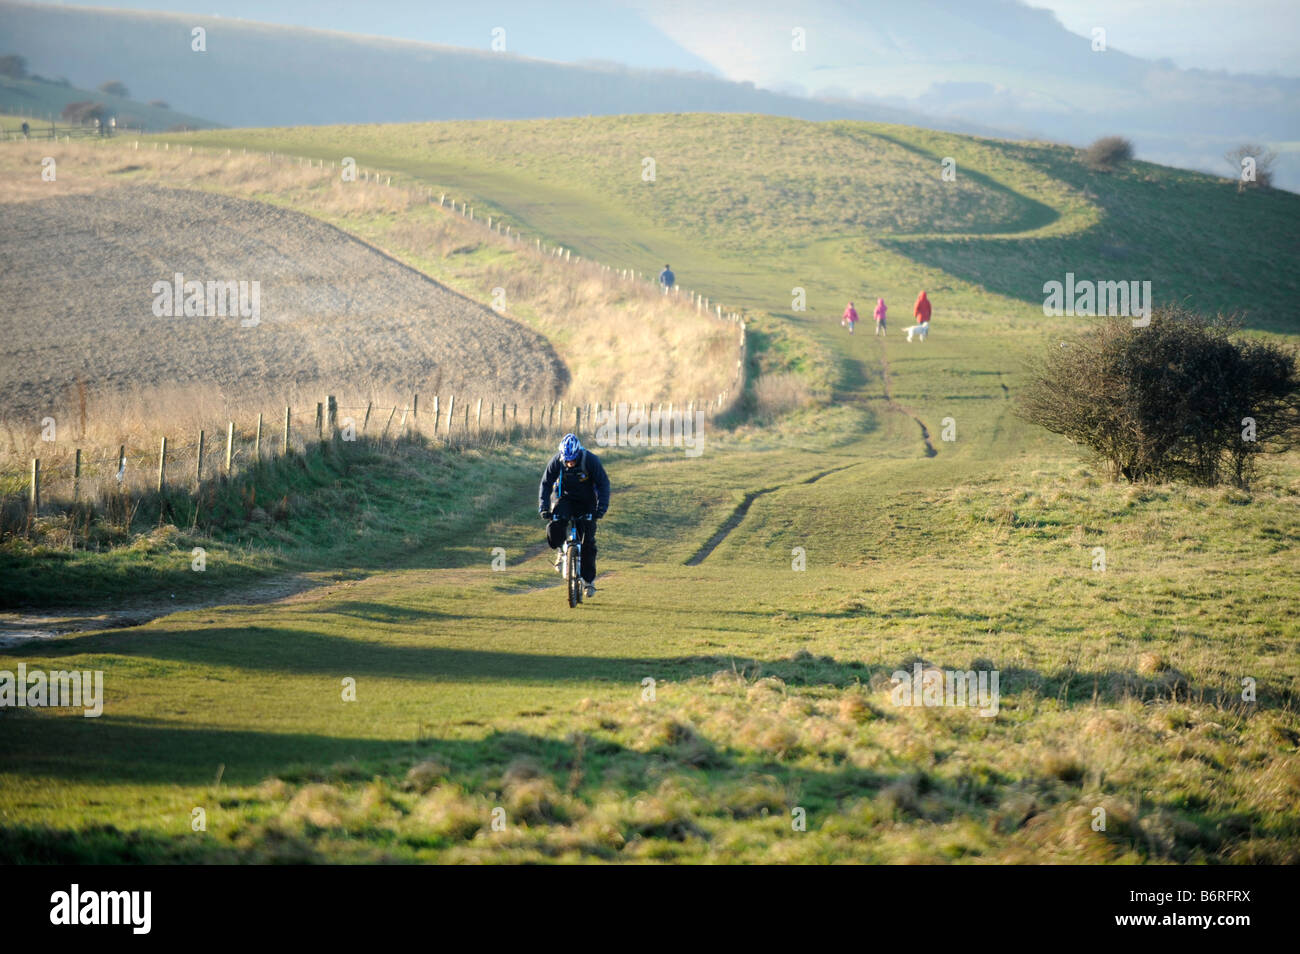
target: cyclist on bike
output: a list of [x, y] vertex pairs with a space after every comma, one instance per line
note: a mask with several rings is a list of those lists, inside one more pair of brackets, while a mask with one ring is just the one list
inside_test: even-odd
[[[595, 521], [604, 516], [609, 505], [610, 493], [609, 480], [600, 459], [581, 445], [577, 437], [570, 433], [563, 438], [558, 452], [550, 459], [543, 473], [539, 488], [539, 514], [548, 521], [546, 542], [557, 551], [555, 562], [556, 570], [563, 573], [561, 547], [564, 541], [568, 518], [581, 518], [591, 513], [593, 520], [579, 519], [575, 521], [580, 547], [581, 576], [585, 584], [585, 596], [590, 597], [595, 593], [594, 580], [596, 569]], [[555, 501], [552, 506], [553, 489]]]

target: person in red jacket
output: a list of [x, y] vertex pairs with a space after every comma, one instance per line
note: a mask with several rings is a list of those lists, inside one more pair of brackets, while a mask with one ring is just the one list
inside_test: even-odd
[[919, 295], [914, 307], [914, 316], [917, 320], [918, 324], [929, 322], [931, 317], [931, 304], [927, 297], [926, 293], [923, 289]]
[[858, 320], [858, 315], [855, 309], [852, 300], [848, 304], [842, 317], [842, 326], [847, 325], [851, 334], [853, 333], [855, 325]]
[[876, 324], [876, 335], [885, 335], [887, 315], [887, 309], [883, 298], [879, 298], [874, 312], [874, 316]]

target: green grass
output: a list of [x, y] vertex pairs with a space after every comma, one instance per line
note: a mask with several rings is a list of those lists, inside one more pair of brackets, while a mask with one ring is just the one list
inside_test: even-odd
[[[200, 145], [267, 149], [335, 161], [350, 155], [363, 167], [386, 169], [427, 183], [603, 262], [656, 274], [664, 261], [676, 264], [680, 282], [718, 300], [767, 311], [787, 312], [793, 286], [807, 288], [809, 311], [837, 317], [846, 299], [884, 296], [900, 314], [924, 285], [941, 309], [1041, 314], [1044, 281], [1063, 280], [1066, 271], [1107, 280], [1150, 280], [1156, 301], [1179, 301], [1209, 312], [1246, 310], [1248, 326], [1291, 334], [1299, 330], [1294, 304], [1297, 276], [1287, 256], [1296, 245], [1300, 196], [1285, 192], [1239, 194], [1229, 180], [1135, 161], [1114, 174], [1089, 171], [1069, 147], [1005, 142], [884, 124], [689, 114], [511, 122], [488, 121], [201, 132], [169, 139]], [[956, 160], [956, 181], [941, 180], [941, 160]], [[642, 159], [655, 159], [655, 182], [642, 181]]]
[[[666, 450], [606, 452], [616, 496], [600, 532], [600, 593], [571, 611], [545, 554], [529, 555], [542, 530], [531, 508], [543, 448], [453, 464], [438, 487], [419, 475], [438, 455], [412, 446], [401, 470], [357, 467], [337, 518], [316, 510], [304, 529], [341, 579], [288, 602], [191, 610], [136, 628], [0, 651], [0, 668], [104, 669], [104, 716], [27, 709], [0, 711], [0, 856], [23, 861], [635, 861], [1293, 863], [1300, 859], [1300, 780], [1295, 545], [1300, 536], [1300, 470], [1295, 452], [1275, 459], [1251, 491], [1110, 485], [1072, 448], [1018, 420], [1011, 411], [1026, 359], [1076, 322], [1049, 318], [1019, 288], [1040, 268], [1091, 270], [1121, 217], [1145, 210], [1152, 266], [1182, 293], [1240, 308], [1283, 300], [1296, 269], [1211, 246], [1255, 227], [1295, 244], [1291, 197], [1242, 196], [1209, 178], [1138, 165], [1109, 177], [1074, 170], [1061, 151], [883, 127], [718, 117], [646, 117], [619, 120], [246, 131], [186, 139], [358, 160], [463, 196], [585, 256], [650, 272], [667, 259], [689, 287], [750, 309], [764, 371], [799, 371], [826, 399], [773, 421], [744, 417], [709, 435], [703, 457]], [[889, 676], [919, 660], [944, 669], [998, 669], [1000, 713], [895, 706]], [[847, 297], [869, 298], [884, 287], [895, 317], [890, 338], [844, 334], [836, 319]], [[901, 340], [905, 308], [923, 285], [937, 301], [934, 331], [924, 346]], [[372, 523], [392, 543], [402, 522], [421, 539], [396, 558], [344, 538]], [[970, 181], [951, 199], [899, 177], [934, 177], [945, 154]], [[478, 515], [453, 525], [428, 518], [462, 493], [482, 498]], [[659, 162], [654, 196], [639, 179], [640, 155]], [[1204, 209], [1221, 209], [1218, 231], [1188, 227]], [[745, 225], [748, 189], [773, 211]], [[799, 189], [823, 199], [808, 220], [800, 219]], [[1253, 326], [1294, 333], [1294, 317], [1272, 323], [1254, 313]], [[790, 309], [791, 286], [808, 288], [810, 311]], [[1244, 291], [1215, 263], [1236, 261]], [[207, 831], [191, 830], [194, 808], [206, 809]], [[821, 207], [838, 197], [846, 222]]]
[[[537, 441], [487, 442], [481, 447], [431, 445], [414, 437], [395, 441], [359, 440], [278, 459], [227, 484], [213, 481], [196, 493], [181, 490], [138, 497], [131, 527], [100, 512], [92, 520], [89, 541], [79, 529], [86, 511], [70, 508], [40, 519], [31, 538], [11, 537], [0, 550], [0, 607], [76, 607], [119, 604], [179, 593], [190, 599], [213, 598], [235, 585], [271, 575], [328, 570], [346, 560], [356, 573], [399, 564], [426, 549], [430, 540], [444, 540], [499, 514], [528, 515], [534, 510], [520, 494], [536, 484], [532, 461], [541, 450]], [[194, 547], [205, 549], [204, 569], [199, 573], [192, 566]]]

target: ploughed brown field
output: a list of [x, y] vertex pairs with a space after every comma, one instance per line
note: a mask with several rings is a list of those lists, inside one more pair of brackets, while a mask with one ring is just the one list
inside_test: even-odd
[[[567, 370], [545, 338], [441, 285], [324, 222], [271, 205], [204, 192], [136, 185], [0, 206], [0, 414], [11, 421], [69, 406], [79, 379], [93, 399], [167, 386], [171, 393], [217, 393], [229, 400], [277, 400], [293, 394], [437, 393], [541, 403], [556, 399], [567, 381]], [[258, 282], [257, 319], [208, 313], [208, 282], [244, 283], [247, 312], [252, 312], [252, 282]], [[158, 282], [174, 285], [176, 274], [204, 284], [203, 315], [175, 315]]]

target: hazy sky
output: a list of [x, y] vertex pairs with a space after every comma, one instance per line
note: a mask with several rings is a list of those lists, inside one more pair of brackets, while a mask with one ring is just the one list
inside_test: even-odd
[[[653, 12], [674, 6], [671, 0], [446, 0], [126, 0], [79, 0], [71, 5], [209, 14], [479, 48], [489, 45], [491, 27], [500, 23], [519, 25], [507, 37], [511, 53], [563, 61], [599, 58], [641, 67], [661, 67], [729, 72], [726, 30], [716, 33], [713, 43], [697, 35], [689, 53], [662, 35], [636, 28], [633, 11]], [[1028, 5], [1052, 10], [1067, 29], [1087, 37], [1095, 25], [1106, 28], [1109, 46], [1147, 59], [1168, 58], [1180, 66], [1300, 76], [1300, 0], [1024, 0]], [[787, 21], [797, 17], [802, 3], [747, 3], [740, 0], [690, 0], [695, 11], [753, 19], [768, 18], [788, 33]], [[819, 6], [835, 6], [851, 17], [859, 9], [864, 20], [871, 16], [868, 2], [825, 0]]]
[[1169, 58], [1181, 67], [1300, 76], [1300, 0], [1026, 0], [1028, 5], [1052, 10], [1068, 30], [1089, 37], [1094, 26], [1106, 28], [1108, 45], [1129, 54], [1153, 59]]

